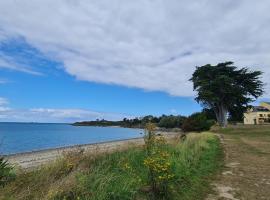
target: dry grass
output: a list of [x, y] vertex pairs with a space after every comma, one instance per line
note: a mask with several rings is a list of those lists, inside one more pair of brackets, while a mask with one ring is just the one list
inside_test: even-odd
[[[231, 188], [229, 192], [234, 198], [239, 199], [252, 200], [261, 199], [270, 200], [270, 126], [231, 126], [225, 129], [215, 130], [223, 135], [224, 141], [224, 147], [226, 154], [226, 160], [225, 158], [226, 166], [222, 175], [220, 175], [216, 181], [220, 188]], [[216, 197], [211, 199], [216, 199], [221, 198], [216, 195]]]

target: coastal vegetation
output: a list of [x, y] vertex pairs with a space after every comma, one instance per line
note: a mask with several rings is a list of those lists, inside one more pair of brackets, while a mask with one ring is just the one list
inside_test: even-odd
[[0, 187], [4, 187], [7, 183], [11, 181], [15, 178], [15, 173], [14, 175], [13, 168], [9, 165], [8, 161], [4, 159], [4, 158], [3, 156], [2, 158], [0, 154]]
[[93, 121], [89, 121], [77, 122], [72, 125], [79, 126], [117, 126], [131, 128], [144, 128], [147, 123], [152, 123], [156, 124], [156, 126], [163, 128], [180, 128], [186, 118], [185, 116], [177, 115], [179, 116], [169, 115], [163, 115], [159, 117], [154, 116], [150, 115], [146, 115], [148, 116], [133, 118], [132, 119], [124, 118], [123, 120], [117, 121], [110, 121], [102, 119], [102, 120], [96, 119], [98, 120]]
[[0, 190], [0, 199], [18, 200], [45, 199], [85, 199], [97, 200], [114, 199], [184, 199], [202, 199], [206, 196], [210, 189], [209, 184], [212, 176], [219, 170], [222, 165], [222, 150], [218, 138], [214, 134], [206, 132], [201, 134], [195, 133], [188, 134], [187, 138], [183, 142], [179, 138], [172, 141], [166, 141], [161, 137], [152, 135], [151, 128], [149, 126], [145, 138], [146, 145], [142, 148], [135, 148], [131, 147], [125, 151], [99, 155], [90, 155], [78, 153], [68, 154], [63, 158], [33, 171], [18, 171], [16, 179], [8, 184]]
[[157, 117], [150, 115], [144, 117], [131, 119], [124, 118], [123, 120], [119, 121], [109, 121], [102, 119], [104, 120], [89, 121], [77, 122], [72, 125], [79, 126], [117, 126], [131, 128], [145, 128], [147, 123], [151, 123], [155, 124], [156, 127], [163, 129], [172, 129], [176, 128], [181, 129], [185, 131], [204, 131], [209, 130], [211, 126], [215, 123], [215, 116], [211, 115], [211, 111], [205, 110], [201, 112], [194, 113], [188, 117], [179, 115], [178, 116], [170, 115], [163, 115], [159, 117]]
[[239, 112], [241, 116], [248, 105], [250, 103], [259, 97], [264, 93], [263, 86], [263, 82], [260, 80], [262, 73], [261, 71], [252, 71], [247, 68], [243, 68], [237, 69], [237, 67], [233, 65], [233, 62], [224, 62], [216, 65], [212, 65], [208, 64], [200, 67], [197, 67], [190, 80], [193, 82], [194, 89], [197, 93], [196, 101], [200, 103], [203, 107], [208, 108], [213, 110], [216, 116], [217, 121], [221, 127], [227, 127], [227, 117], [229, 112], [232, 118], [236, 116]]
[[215, 120], [210, 117], [209, 117], [203, 112], [199, 112], [191, 115], [185, 119], [181, 127], [184, 132], [196, 131], [197, 132], [206, 131], [210, 129], [215, 123]]

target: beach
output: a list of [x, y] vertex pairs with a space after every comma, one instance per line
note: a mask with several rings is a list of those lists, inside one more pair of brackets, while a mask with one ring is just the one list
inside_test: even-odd
[[[110, 153], [115, 151], [119, 151], [127, 149], [131, 147], [139, 147], [144, 145], [144, 138], [135, 138], [133, 139], [118, 140], [110, 142], [104, 142], [91, 144], [77, 145], [65, 147], [55, 148], [43, 150], [14, 154], [5, 156], [9, 163], [13, 165], [16, 168], [21, 168], [26, 170], [30, 170], [37, 167], [48, 163], [49, 162], [59, 159], [68, 153], [74, 153], [93, 154], [91, 155], [106, 153]], [[179, 136], [179, 132], [159, 132], [156, 134], [161, 134], [169, 140]]]

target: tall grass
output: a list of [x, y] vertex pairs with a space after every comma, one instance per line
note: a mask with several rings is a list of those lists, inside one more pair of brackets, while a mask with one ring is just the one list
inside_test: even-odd
[[13, 173], [13, 169], [9, 164], [4, 158], [3, 156], [2, 158], [0, 154], [0, 187], [4, 187], [7, 183], [11, 181], [15, 178], [15, 174]]
[[[151, 197], [149, 190], [148, 173], [148, 169], [143, 163], [147, 156], [144, 150], [139, 148], [132, 148], [123, 152], [117, 152], [110, 154], [95, 157], [91, 156], [76, 155], [74, 160], [74, 156], [69, 156], [46, 167], [30, 172], [22, 172], [18, 174], [16, 180], [8, 184], [4, 189], [0, 189], [0, 199], [14, 199], [18, 200], [23, 199], [59, 199], [102, 200], [111, 200], [150, 199]], [[205, 194], [209, 191], [209, 179], [221, 166], [221, 158], [222, 152], [217, 137], [210, 133], [204, 133], [200, 134], [189, 134], [186, 141], [164, 146], [170, 155], [169, 159], [172, 164], [172, 172], [175, 175], [169, 186], [169, 195], [167, 199], [199, 200], [204, 198]]]

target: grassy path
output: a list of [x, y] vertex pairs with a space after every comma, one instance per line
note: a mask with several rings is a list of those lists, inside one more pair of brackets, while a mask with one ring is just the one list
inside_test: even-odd
[[219, 200], [223, 199], [242, 200], [270, 200], [270, 126], [239, 126], [237, 127], [230, 127], [226, 129], [218, 131], [221, 135], [225, 152], [225, 167], [222, 173], [213, 184], [216, 194], [210, 194], [207, 200]]

